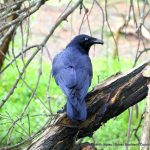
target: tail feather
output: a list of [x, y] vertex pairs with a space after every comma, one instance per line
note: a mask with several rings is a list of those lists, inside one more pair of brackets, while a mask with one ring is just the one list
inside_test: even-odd
[[86, 120], [87, 114], [87, 112], [85, 100], [79, 100], [76, 98], [72, 98], [74, 99], [68, 99], [67, 102], [67, 113], [68, 117], [72, 120], [78, 120], [82, 121]]

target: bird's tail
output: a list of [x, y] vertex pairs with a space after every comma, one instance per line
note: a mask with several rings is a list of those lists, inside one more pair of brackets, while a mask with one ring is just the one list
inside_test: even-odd
[[86, 120], [87, 114], [87, 110], [85, 100], [80, 100], [75, 97], [70, 99], [68, 97], [67, 104], [67, 114], [70, 119], [73, 120], [83, 121]]

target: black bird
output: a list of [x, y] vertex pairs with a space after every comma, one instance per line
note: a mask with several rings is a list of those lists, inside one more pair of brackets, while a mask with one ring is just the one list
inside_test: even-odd
[[52, 74], [55, 79], [56, 82], [60, 87], [64, 94], [66, 95], [67, 99], [67, 107], [66, 112], [67, 110], [67, 115], [71, 120], [78, 121], [82, 121], [86, 120], [87, 114], [87, 112], [85, 98], [87, 94], [89, 86], [90, 88], [93, 73], [92, 70], [92, 66], [91, 61], [88, 55], [89, 53], [90, 47], [94, 44], [103, 44], [103, 41], [92, 37], [87, 35], [82, 34], [77, 36], [68, 44], [64, 50], [57, 55], [56, 56], [53, 61], [52, 68]]

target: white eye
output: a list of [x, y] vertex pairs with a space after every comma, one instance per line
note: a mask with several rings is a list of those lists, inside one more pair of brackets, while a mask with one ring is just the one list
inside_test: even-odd
[[88, 38], [86, 36], [84, 40], [87, 41], [88, 41]]

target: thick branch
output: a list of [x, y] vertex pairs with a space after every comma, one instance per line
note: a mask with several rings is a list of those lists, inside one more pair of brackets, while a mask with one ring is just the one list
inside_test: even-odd
[[80, 123], [77, 127], [71, 128], [73, 127], [71, 124], [71, 123], [66, 116], [66, 114], [61, 115], [56, 121], [53, 126], [47, 128], [41, 137], [41, 138], [31, 144], [28, 148], [29, 150], [34, 149], [39, 150], [58, 149], [62, 149], [66, 150], [71, 148], [73, 145], [76, 139], [90, 135], [99, 128], [102, 124], [106, 122], [110, 119], [120, 114], [128, 108], [133, 105], [144, 99], [147, 95], [148, 90], [147, 86], [148, 82], [148, 78], [143, 77], [142, 73], [146, 66], [150, 65], [150, 61], [141, 66], [125, 74], [121, 74], [113, 76], [94, 88], [88, 95], [87, 97], [88, 119], [84, 122]]

